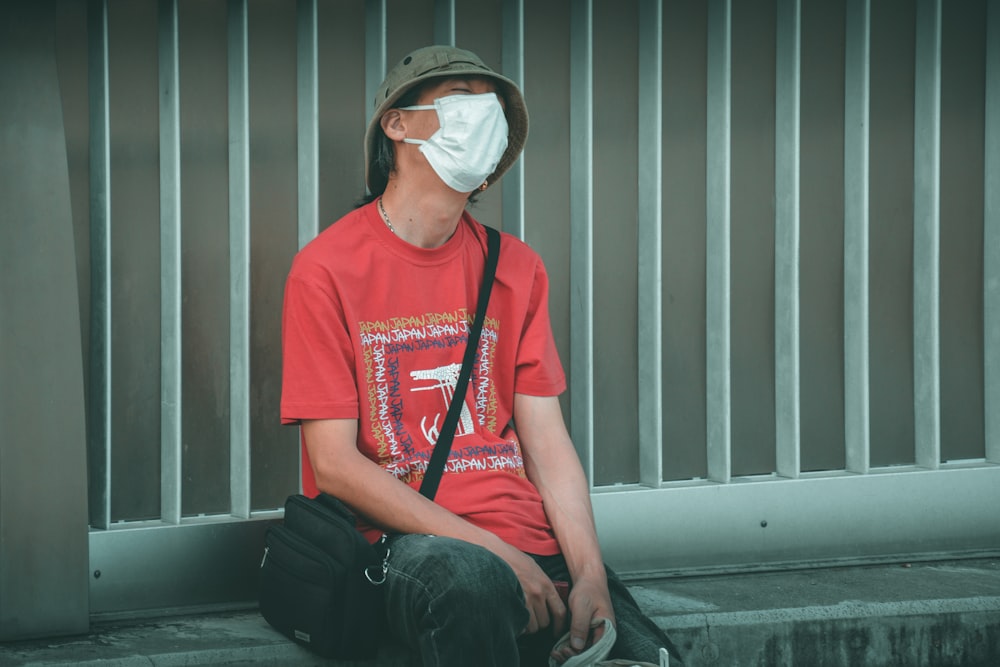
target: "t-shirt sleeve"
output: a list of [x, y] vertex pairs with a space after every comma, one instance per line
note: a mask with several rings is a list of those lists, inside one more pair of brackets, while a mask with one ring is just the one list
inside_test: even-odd
[[351, 336], [342, 305], [333, 288], [307, 276], [300, 276], [293, 272], [286, 281], [282, 321], [282, 373], [281, 424], [294, 424], [306, 419], [357, 419], [359, 412], [355, 364]]
[[536, 396], [550, 396], [562, 394], [566, 387], [564, 371], [559, 358], [552, 331], [548, 305], [549, 285], [547, 273], [540, 258], [536, 262], [532, 281], [529, 301], [518, 351], [514, 392]]

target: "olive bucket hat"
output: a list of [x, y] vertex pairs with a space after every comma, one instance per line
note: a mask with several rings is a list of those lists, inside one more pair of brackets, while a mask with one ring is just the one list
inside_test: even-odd
[[433, 78], [473, 76], [489, 78], [497, 84], [499, 93], [505, 102], [505, 114], [508, 126], [508, 145], [495, 170], [487, 179], [489, 184], [496, 182], [513, 164], [523, 149], [528, 129], [528, 115], [521, 91], [513, 81], [493, 71], [475, 53], [450, 46], [436, 45], [419, 49], [410, 53], [391, 69], [379, 88], [374, 101], [374, 112], [368, 124], [365, 136], [365, 156], [366, 184], [370, 193], [382, 193], [387, 185], [387, 175], [375, 166], [373, 157], [376, 151], [376, 143], [382, 133], [380, 121], [384, 113], [395, 106], [406, 93], [423, 82]]

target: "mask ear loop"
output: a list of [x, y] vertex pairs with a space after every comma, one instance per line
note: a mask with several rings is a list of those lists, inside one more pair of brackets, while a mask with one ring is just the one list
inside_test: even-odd
[[[429, 105], [413, 105], [405, 107], [396, 107], [400, 110], [408, 111], [431, 110], [435, 110], [438, 108], [434, 103]], [[401, 140], [405, 143], [416, 145], [422, 145], [427, 143], [427, 140], [421, 139], [413, 139], [405, 137]]]

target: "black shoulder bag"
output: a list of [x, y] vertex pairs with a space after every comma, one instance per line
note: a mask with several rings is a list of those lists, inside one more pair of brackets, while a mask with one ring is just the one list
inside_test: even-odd
[[[286, 499], [283, 523], [271, 527], [266, 531], [264, 556], [261, 563], [259, 599], [261, 613], [268, 623], [290, 639], [325, 657], [348, 659], [362, 659], [376, 656], [384, 620], [384, 597], [380, 587], [386, 576], [389, 554], [385, 536], [372, 546], [356, 528], [356, 519], [352, 512], [336, 498], [322, 493], [314, 499], [297, 494]], [[421, 494], [433, 501], [441, 478], [464, 402], [498, 262], [500, 233], [487, 226], [488, 252], [475, 315], [454, 394], [420, 488]]]

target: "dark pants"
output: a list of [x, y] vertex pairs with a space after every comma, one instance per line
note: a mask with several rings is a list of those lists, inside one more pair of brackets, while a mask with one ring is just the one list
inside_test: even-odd
[[[386, 588], [387, 616], [391, 632], [421, 657], [424, 667], [440, 667], [477, 665], [485, 667], [546, 666], [549, 653], [557, 639], [548, 628], [533, 635], [521, 635], [529, 619], [522, 590], [514, 573], [504, 561], [486, 549], [454, 539], [423, 535], [403, 535], [392, 539]], [[643, 614], [623, 583], [609, 569], [608, 574], [609, 592], [616, 617], [618, 638], [611, 656], [657, 664], [659, 647], [673, 648], [665, 634]], [[553, 580], [569, 581], [567, 566], [562, 556], [534, 557], [544, 572]]]

